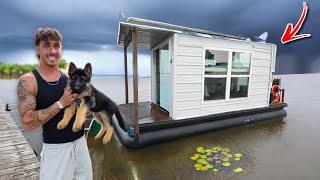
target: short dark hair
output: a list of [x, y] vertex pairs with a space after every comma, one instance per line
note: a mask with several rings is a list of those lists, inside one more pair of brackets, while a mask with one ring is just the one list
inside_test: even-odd
[[46, 41], [50, 39], [50, 40], [54, 40], [62, 42], [62, 36], [59, 30], [54, 28], [41, 28], [41, 27], [37, 29], [35, 33], [35, 44], [36, 46], [40, 44], [40, 41]]
[[[41, 27], [37, 29], [35, 33], [35, 45], [37, 46], [39, 45], [41, 41], [46, 41], [51, 40], [60, 41], [62, 43], [63, 38], [59, 30], [55, 28], [47, 28], [49, 27], [43, 28]], [[40, 58], [38, 54], [37, 56], [39, 58]]]

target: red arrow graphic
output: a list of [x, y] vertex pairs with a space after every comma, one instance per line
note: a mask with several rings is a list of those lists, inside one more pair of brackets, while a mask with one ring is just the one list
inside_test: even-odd
[[281, 38], [281, 42], [284, 44], [289, 43], [289, 42], [304, 38], [311, 37], [311, 34], [302, 34], [296, 35], [297, 33], [300, 29], [301, 28], [304, 21], [307, 15], [308, 10], [308, 6], [307, 6], [306, 2], [303, 2], [303, 10], [299, 20], [297, 23], [295, 27], [294, 28], [292, 23], [288, 23], [283, 34]]

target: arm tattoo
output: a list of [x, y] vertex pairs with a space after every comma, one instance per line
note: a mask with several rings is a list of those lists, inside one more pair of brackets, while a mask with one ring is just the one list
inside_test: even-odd
[[42, 124], [46, 123], [48, 121], [55, 115], [59, 112], [59, 109], [57, 105], [55, 104], [54, 104], [49, 107], [48, 108], [36, 111], [34, 112], [37, 112], [37, 116], [36, 120]]
[[21, 78], [18, 83], [17, 90], [18, 102], [18, 106], [21, 117], [27, 129], [33, 129], [40, 126], [48, 121], [55, 115], [59, 112], [59, 108], [54, 104], [49, 107], [48, 108], [35, 111], [36, 105], [36, 98], [34, 94], [27, 90], [29, 89], [29, 85], [25, 79]]
[[[41, 125], [37, 122], [35, 121], [36, 117], [37, 117], [35, 112], [34, 111], [36, 107], [36, 100], [34, 95], [29, 91], [27, 89], [29, 86], [26, 79], [20, 78], [18, 84], [17, 89], [18, 103], [18, 107], [20, 115], [22, 120], [25, 125], [26, 129], [32, 129]], [[29, 114], [26, 112], [30, 112]]]
[[34, 95], [28, 91], [26, 89], [28, 85], [24, 79], [20, 79], [20, 82], [19, 80], [17, 89], [18, 101], [18, 105], [20, 113], [20, 114], [24, 114], [27, 110], [34, 109], [35, 109], [36, 102], [35, 99]]

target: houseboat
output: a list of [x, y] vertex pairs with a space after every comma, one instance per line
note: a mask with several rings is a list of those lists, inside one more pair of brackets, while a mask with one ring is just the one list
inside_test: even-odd
[[[119, 138], [124, 145], [131, 148], [140, 148], [155, 143], [167, 141], [177, 138], [249, 123], [286, 116], [284, 97], [284, 90], [279, 85], [279, 80], [274, 80], [273, 74], [275, 70], [276, 52], [276, 45], [262, 41], [257, 42], [247, 38], [192, 28], [155, 21], [131, 17], [124, 22], [119, 22], [117, 44], [124, 48], [125, 85], [126, 103], [118, 106], [126, 127], [121, 129], [115, 116], [112, 120]], [[149, 49], [151, 54], [151, 102], [138, 102], [138, 61], [137, 56], [138, 48]], [[133, 103], [128, 103], [128, 84], [127, 51], [131, 44], [133, 67]]]

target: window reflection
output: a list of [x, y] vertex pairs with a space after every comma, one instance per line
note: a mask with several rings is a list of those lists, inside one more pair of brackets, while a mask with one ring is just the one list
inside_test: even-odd
[[226, 83], [226, 78], [205, 78], [204, 89], [204, 100], [212, 100], [221, 99], [225, 99]]
[[225, 75], [227, 74], [228, 62], [228, 52], [226, 51], [208, 50], [206, 50], [205, 59], [205, 74], [208, 75]]
[[248, 95], [248, 89], [249, 77], [232, 77], [231, 80], [230, 97], [230, 98], [243, 97], [247, 97]]
[[250, 64], [251, 54], [246, 52], [233, 52], [232, 55], [232, 75], [249, 75], [250, 71]]

